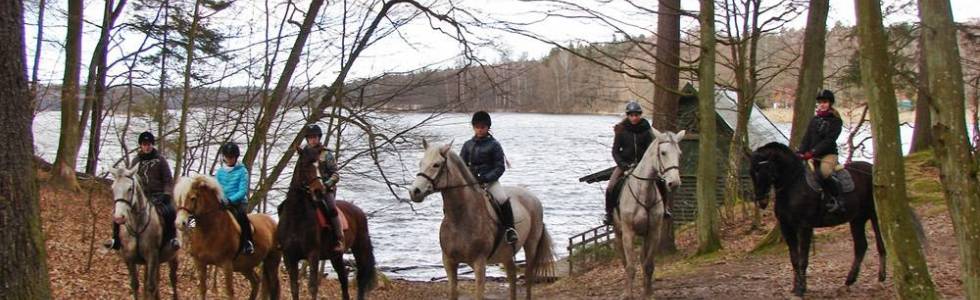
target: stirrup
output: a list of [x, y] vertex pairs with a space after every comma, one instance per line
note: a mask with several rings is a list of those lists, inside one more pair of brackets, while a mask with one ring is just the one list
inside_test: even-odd
[[242, 252], [247, 255], [255, 254], [254, 253], [254, 246], [252, 242], [253, 241], [246, 241], [245, 246], [244, 244]]
[[603, 225], [613, 225], [614, 222], [611, 214], [606, 214], [604, 219], [603, 220]]
[[513, 228], [510, 228], [506, 229], [505, 234], [508, 244], [512, 245], [519, 241], [519, 239], [517, 231]]
[[670, 210], [666, 209], [664, 211], [664, 218], [671, 219], [673, 216]]
[[104, 247], [110, 250], [117, 250], [121, 249], [121, 242], [117, 239], [110, 239], [106, 241], [103, 244]]

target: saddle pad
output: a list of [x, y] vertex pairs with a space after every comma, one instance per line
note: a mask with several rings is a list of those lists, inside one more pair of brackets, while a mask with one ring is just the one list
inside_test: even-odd
[[[839, 165], [838, 166], [831, 175], [841, 184], [841, 193], [849, 193], [854, 191], [855, 187], [852, 176], [848, 170]], [[823, 191], [818, 174], [813, 168], [813, 165], [809, 163], [805, 163], [805, 181], [810, 188], [817, 192], [822, 193]]]
[[[325, 228], [330, 228], [330, 223], [328, 218], [322, 210], [316, 209], [317, 221], [320, 227]], [[343, 210], [338, 207], [338, 219], [343, 231], [349, 231], [349, 223], [346, 214]]]

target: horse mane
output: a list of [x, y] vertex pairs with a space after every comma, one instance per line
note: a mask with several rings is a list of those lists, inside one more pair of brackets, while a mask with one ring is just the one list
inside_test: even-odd
[[222, 199], [224, 197], [222, 188], [214, 177], [199, 174], [188, 177], [181, 177], [177, 182], [173, 190], [175, 200], [177, 205], [183, 205], [183, 202], [193, 189], [203, 187], [213, 192], [218, 199]]
[[[465, 182], [472, 183], [477, 182], [476, 178], [465, 164], [459, 154], [452, 150], [446, 152], [447, 163], [451, 163], [455, 167], [460, 170], [464, 178]], [[442, 147], [440, 145], [437, 149]]]

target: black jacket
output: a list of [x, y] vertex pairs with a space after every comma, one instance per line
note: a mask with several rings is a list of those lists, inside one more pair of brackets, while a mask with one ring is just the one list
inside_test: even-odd
[[837, 145], [836, 141], [842, 130], [842, 120], [836, 110], [832, 110], [831, 113], [824, 116], [815, 116], [811, 119], [804, 136], [799, 149], [800, 152], [812, 152], [815, 158], [830, 154], [838, 154]]
[[151, 196], [157, 194], [165, 193], [171, 195], [174, 182], [172, 172], [166, 159], [160, 155], [156, 148], [151, 153], [139, 153], [132, 163], [134, 165], [138, 164], [138, 168], [137, 172], [141, 180], [141, 184], [144, 194]]
[[639, 123], [635, 125], [631, 124], [628, 120], [624, 120], [614, 127], [615, 135], [612, 150], [612, 155], [618, 167], [625, 169], [629, 165], [638, 163], [647, 149], [654, 139], [651, 130], [651, 125], [646, 119], [642, 119]]
[[505, 170], [505, 161], [503, 149], [499, 143], [491, 136], [480, 138], [475, 137], [464, 143], [460, 154], [462, 159], [470, 170], [480, 183], [487, 183], [497, 181], [501, 177]]

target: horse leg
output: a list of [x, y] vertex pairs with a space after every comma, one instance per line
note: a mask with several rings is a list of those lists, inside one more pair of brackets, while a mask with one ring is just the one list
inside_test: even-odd
[[[643, 283], [644, 287], [644, 297], [649, 299], [653, 293], [652, 285], [655, 278], [655, 251], [659, 243], [661, 231], [659, 222], [651, 220], [652, 226], [648, 229], [644, 243], [643, 248], [642, 258], [644, 275], [644, 279]], [[651, 216], [651, 218], [659, 218], [659, 216], [655, 217]]]
[[226, 294], [228, 297], [228, 299], [235, 299], [234, 294], [234, 288], [233, 284], [234, 276], [233, 266], [231, 261], [227, 261], [221, 268], [224, 272], [225, 286]]
[[131, 294], [134, 300], [139, 298], [139, 271], [138, 267], [135, 263], [127, 262], [127, 268], [129, 272], [130, 278]]
[[485, 284], [486, 266], [486, 259], [477, 259], [471, 266], [474, 272], [476, 288], [476, 292], [475, 299], [480, 300], [484, 299]]
[[251, 289], [249, 299], [252, 300], [256, 299], [259, 289], [259, 280], [258, 276], [254, 270], [250, 268], [241, 272], [248, 281], [249, 281]]
[[871, 218], [872, 228], [875, 234], [875, 238], [876, 246], [879, 256], [879, 267], [878, 282], [884, 282], [886, 278], [886, 267], [887, 263], [886, 258], [886, 250], [883, 241], [879, 226], [877, 215], [875, 212], [871, 212]]
[[[513, 260], [510, 260], [504, 263], [504, 267], [507, 275], [507, 280], [509, 287], [509, 299], [516, 300], [517, 295], [516, 276], [516, 266]], [[530, 282], [526, 283], [530, 286]]]
[[633, 281], [636, 271], [636, 257], [634, 251], [634, 232], [630, 229], [624, 229], [622, 237], [622, 245], [625, 268], [625, 281], [626, 287], [624, 291], [625, 294], [624, 299], [632, 299], [633, 295]]
[[159, 299], [158, 280], [159, 282], [159, 257], [155, 255], [151, 254], [146, 256], [146, 268], [144, 292], [144, 299]]
[[345, 266], [342, 255], [339, 255], [331, 259], [332, 266], [337, 274], [341, 289], [342, 299], [349, 300], [350, 298], [348, 287], [348, 272]]
[[298, 260], [292, 259], [287, 257], [284, 261], [288, 276], [290, 284], [292, 299], [297, 300], [299, 299], [299, 279]]
[[793, 269], [793, 293], [797, 296], [802, 297], [802, 291], [800, 288], [800, 284], [801, 280], [799, 271], [800, 267], [799, 261], [799, 240], [797, 234], [797, 229], [796, 227], [779, 222], [780, 230], [783, 237], [788, 247], [790, 254], [791, 265]]
[[539, 244], [543, 236], [543, 231], [538, 233], [535, 237], [529, 237], [523, 248], [525, 252], [526, 263], [525, 268], [525, 276], [526, 284], [525, 282], [526, 293], [525, 298], [529, 300], [531, 299], [533, 285], [537, 279], [535, 275], [537, 267], [538, 256], [539, 254], [537, 249]]
[[799, 246], [800, 244], [799, 262], [800, 267], [798, 271], [800, 278], [800, 297], [806, 291], [807, 287], [806, 278], [806, 274], [808, 266], [809, 253], [813, 235], [813, 228], [803, 228], [798, 231], [799, 236], [800, 234]]
[[198, 286], [200, 298], [198, 299], [204, 300], [208, 298], [206, 298], [207, 288], [207, 265], [199, 261], [195, 261], [195, 265], [198, 272], [198, 279], [199, 281]]
[[175, 253], [174, 256], [169, 263], [169, 277], [173, 295], [171, 296], [174, 300], [178, 299], [177, 280], [177, 272], [179, 264], [179, 261]]
[[312, 299], [317, 299], [320, 275], [318, 250], [313, 250], [308, 256], [307, 260], [309, 269], [308, 288], [311, 298]]
[[845, 286], [850, 286], [856, 282], [860, 269], [861, 264], [865, 255], [867, 248], [867, 243], [865, 231], [865, 224], [866, 220], [852, 220], [850, 223], [851, 231], [854, 247], [854, 259], [849, 273], [845, 282]]
[[458, 299], [457, 280], [458, 262], [452, 260], [444, 254], [443, 259], [444, 268], [446, 272], [447, 276], [447, 280], [449, 284], [450, 290], [450, 294], [449, 299], [454, 300]]
[[274, 249], [270, 249], [262, 264], [262, 272], [261, 276], [262, 284], [262, 299], [276, 299], [280, 296], [279, 275], [279, 265], [281, 260], [281, 256], [278, 250]]

